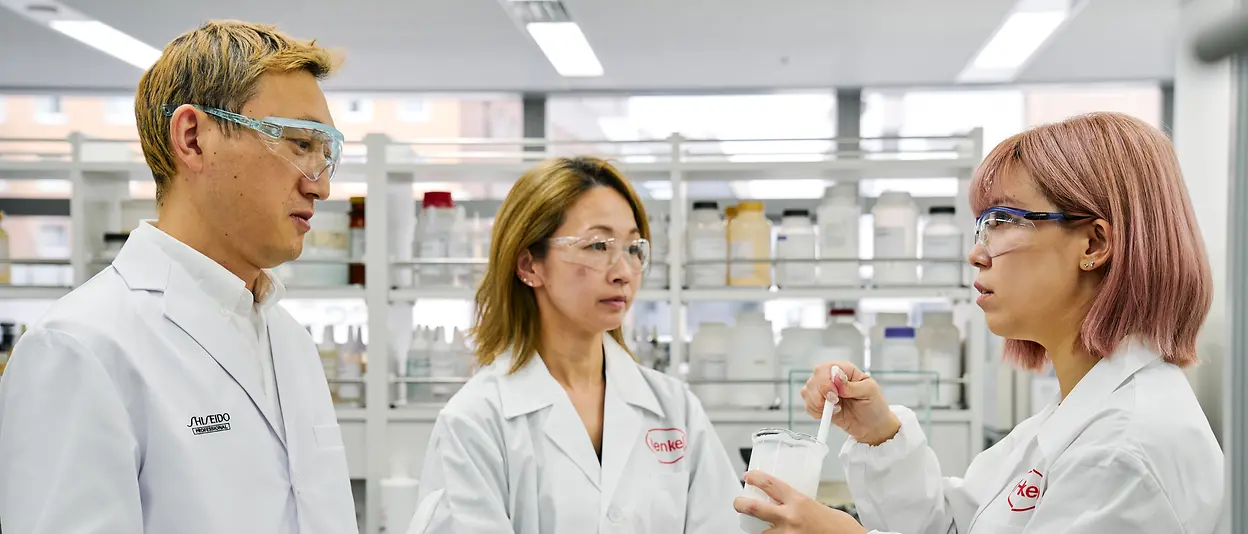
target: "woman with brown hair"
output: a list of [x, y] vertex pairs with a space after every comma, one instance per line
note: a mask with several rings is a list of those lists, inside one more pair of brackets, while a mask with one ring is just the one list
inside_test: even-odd
[[591, 532], [729, 532], [738, 527], [731, 501], [742, 490], [727, 455], [699, 402], [679, 380], [639, 366], [624, 345], [621, 327], [650, 261], [649, 231], [644, 207], [628, 181], [607, 162], [592, 158], [560, 158], [540, 164], [520, 178], [505, 199], [496, 218], [487, 274], [476, 296], [477, 312], [474, 334], [480, 370], [439, 414], [430, 440], [421, 481], [422, 498], [435, 510], [426, 532], [586, 533]]

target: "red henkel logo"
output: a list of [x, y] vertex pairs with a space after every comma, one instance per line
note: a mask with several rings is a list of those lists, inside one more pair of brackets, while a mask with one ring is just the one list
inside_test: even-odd
[[1034, 509], [1041, 494], [1040, 485], [1044, 476], [1033, 468], [1015, 486], [1011, 492], [1007, 497], [1007, 502], [1012, 512], [1022, 512]]
[[660, 463], [665, 464], [674, 464], [684, 457], [687, 445], [686, 433], [680, 428], [656, 428], [648, 431], [645, 436], [646, 447], [653, 452]]

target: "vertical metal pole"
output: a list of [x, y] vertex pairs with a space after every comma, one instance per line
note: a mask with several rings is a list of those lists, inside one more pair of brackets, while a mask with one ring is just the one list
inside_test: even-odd
[[365, 297], [368, 310], [369, 341], [368, 346], [369, 362], [365, 374], [365, 415], [366, 481], [364, 534], [376, 534], [380, 532], [382, 519], [381, 480], [389, 471], [388, 437], [390, 344], [389, 319], [390, 259], [388, 247], [389, 239], [388, 217], [389, 201], [386, 195], [388, 182], [385, 154], [389, 139], [381, 134], [370, 134], [363, 139], [367, 149], [366, 175], [368, 187], [366, 199], [366, 248], [365, 253], [366, 275]]
[[1231, 308], [1228, 321], [1231, 338], [1230, 355], [1227, 361], [1231, 373], [1229, 416], [1230, 424], [1224, 441], [1231, 465], [1230, 488], [1230, 508], [1233, 532], [1248, 532], [1248, 363], [1244, 359], [1248, 354], [1248, 54], [1237, 54], [1234, 59], [1234, 112], [1235, 122], [1230, 150], [1234, 161], [1233, 172], [1230, 178], [1228, 245], [1229, 269], [1228, 283]]
[[[542, 139], [546, 137], [547, 115], [546, 105], [547, 101], [547, 95], [543, 93], [527, 93], [522, 96], [522, 136], [526, 139]], [[528, 145], [521, 149], [526, 152], [541, 152], [546, 150], [546, 146]]]
[[1160, 86], [1162, 102], [1161, 123], [1162, 130], [1173, 139], [1173, 129], [1175, 117], [1174, 113], [1175, 99], [1175, 88], [1174, 84], [1171, 80], [1170, 82], [1163, 82]]

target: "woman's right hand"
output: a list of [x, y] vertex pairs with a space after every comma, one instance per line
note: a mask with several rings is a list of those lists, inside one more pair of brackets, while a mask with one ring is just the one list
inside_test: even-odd
[[[890, 409], [876, 381], [851, 363], [845, 362], [827, 362], [817, 366], [813, 374], [801, 391], [808, 413], [816, 419], [822, 418], [825, 401], [830, 394], [839, 397], [840, 410], [832, 416], [832, 422], [845, 431], [856, 441], [874, 446], [889, 440], [900, 430], [900, 422]], [[831, 369], [834, 365], [847, 375], [847, 381], [840, 376], [831, 377]]]

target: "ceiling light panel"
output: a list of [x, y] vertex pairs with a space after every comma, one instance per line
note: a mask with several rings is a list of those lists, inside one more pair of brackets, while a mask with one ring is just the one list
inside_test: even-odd
[[161, 51], [117, 29], [53, 0], [0, 0], [0, 5], [31, 21], [35, 22], [106, 53], [123, 61], [144, 70], [148, 68], [160, 57]]

